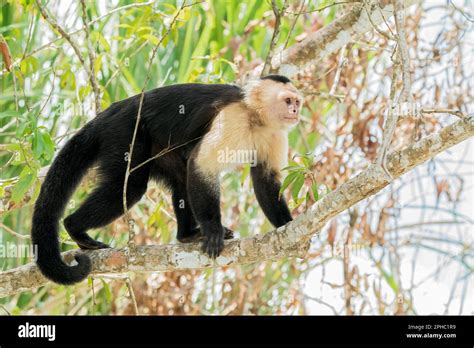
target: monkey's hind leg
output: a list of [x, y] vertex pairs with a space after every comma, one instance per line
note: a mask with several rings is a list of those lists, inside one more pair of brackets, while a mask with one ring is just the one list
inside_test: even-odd
[[[67, 231], [71, 237], [78, 245], [82, 249], [95, 249], [108, 248], [108, 245], [99, 241], [92, 239], [86, 232], [87, 230], [104, 226], [112, 222], [123, 214], [122, 193], [123, 195], [123, 179], [119, 178], [115, 178], [106, 180], [97, 187], [76, 212], [69, 216], [64, 220], [64, 224]], [[136, 179], [132, 180], [132, 175], [129, 179], [129, 184], [127, 190], [127, 204], [129, 209], [137, 202], [138, 202], [146, 190], [147, 184], [147, 179], [138, 183]]]

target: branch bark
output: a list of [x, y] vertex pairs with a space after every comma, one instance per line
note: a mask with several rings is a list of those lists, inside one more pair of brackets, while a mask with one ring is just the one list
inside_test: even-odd
[[[381, 24], [384, 20], [394, 15], [394, 6], [390, 3], [386, 4], [386, 1], [372, 1], [368, 3], [364, 1], [359, 3], [355, 3], [348, 12], [321, 29], [311, 34], [301, 42], [292, 46], [273, 57], [272, 62], [272, 70], [289, 77], [293, 76], [309, 65], [317, 63], [325, 57], [335, 52], [351, 41], [356, 40], [373, 28], [373, 24]], [[414, 4], [421, 2], [418, 0], [405, 0], [404, 5], [405, 9]], [[367, 11], [363, 7], [367, 6]]]
[[[105, 249], [87, 252], [93, 263], [93, 274], [139, 272], [170, 271], [181, 269], [199, 269], [257, 262], [288, 257], [304, 257], [309, 245], [309, 239], [315, 234], [333, 217], [364, 199], [374, 195], [390, 183], [379, 166], [372, 164], [365, 170], [322, 198], [307, 211], [288, 224], [270, 232], [252, 237], [227, 241], [223, 254], [214, 261], [200, 252], [199, 243], [138, 246], [131, 253], [128, 248], [118, 249]], [[474, 135], [474, 120], [472, 116], [456, 122], [429, 136], [398, 151], [390, 153], [387, 159], [387, 168], [393, 177], [397, 178], [436, 155]], [[47, 279], [43, 277], [34, 263], [0, 273], [0, 297], [12, 295], [21, 291], [30, 290], [48, 283]], [[77, 250], [62, 253], [66, 262], [71, 262]]]

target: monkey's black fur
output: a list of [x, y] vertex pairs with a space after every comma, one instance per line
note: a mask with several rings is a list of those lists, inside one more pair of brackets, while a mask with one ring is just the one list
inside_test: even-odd
[[[213, 120], [221, 109], [231, 103], [242, 101], [244, 92], [238, 86], [229, 85], [181, 84], [154, 89], [145, 94], [138, 131], [133, 151], [131, 167], [133, 168], [163, 150], [171, 147], [175, 149], [142, 166], [130, 174], [127, 190], [127, 202], [129, 207], [138, 202], [146, 190], [149, 178], [161, 181], [171, 189], [173, 205], [178, 224], [177, 238], [181, 241], [187, 241], [202, 233], [204, 238], [203, 251], [216, 258], [223, 247], [225, 229], [222, 225], [219, 204], [218, 178], [213, 183], [201, 177], [192, 158], [193, 151], [199, 146], [199, 141], [207, 132]], [[64, 225], [71, 238], [83, 249], [101, 249], [109, 246], [89, 237], [85, 231], [106, 225], [123, 214], [122, 196], [129, 149], [135, 126], [140, 97], [138, 95], [113, 104], [86, 125], [64, 146], [55, 159], [46, 177], [35, 205], [32, 227], [32, 243], [37, 246], [37, 263], [42, 273], [48, 278], [59, 284], [71, 284], [83, 280], [91, 272], [91, 261], [86, 255], [80, 254], [75, 257], [78, 264], [74, 266], [66, 265], [61, 258], [58, 240], [59, 221], [71, 196], [88, 168], [98, 164], [100, 183], [79, 208], [64, 220]], [[280, 185], [274, 178], [275, 173], [269, 173], [260, 166], [252, 169], [252, 176], [258, 200], [270, 222], [278, 227], [292, 220], [284, 199], [277, 197]], [[274, 75], [265, 78], [284, 83], [290, 82], [286, 77]]]
[[291, 83], [291, 80], [284, 76], [278, 75], [267, 75], [267, 76], [260, 78], [263, 80], [267, 80], [265, 79], [276, 81], [274, 82], [279, 82], [285, 84], [287, 83]]

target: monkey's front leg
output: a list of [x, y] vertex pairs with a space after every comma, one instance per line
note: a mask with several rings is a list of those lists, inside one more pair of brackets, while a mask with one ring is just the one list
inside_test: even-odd
[[202, 248], [203, 252], [207, 253], [210, 257], [215, 258], [220, 254], [224, 246], [224, 240], [225, 230], [221, 223], [220, 202], [219, 181], [217, 175], [213, 175], [205, 178], [197, 169], [197, 167], [193, 159], [190, 159], [188, 165], [188, 195], [193, 213], [200, 227], [203, 237]]
[[276, 171], [266, 167], [266, 163], [260, 163], [255, 167], [251, 167], [251, 174], [255, 193], [258, 201], [264, 213], [268, 219], [276, 228], [284, 225], [293, 220], [287, 205], [284, 197], [279, 194], [281, 186], [276, 174]]
[[[177, 236], [178, 242], [187, 243], [202, 241], [204, 237], [200, 227], [198, 227], [189, 203], [188, 194], [186, 186], [186, 177], [183, 184], [177, 185], [173, 188], [172, 200], [178, 227]], [[230, 229], [224, 226], [225, 234], [223, 239], [234, 239], [234, 232]]]

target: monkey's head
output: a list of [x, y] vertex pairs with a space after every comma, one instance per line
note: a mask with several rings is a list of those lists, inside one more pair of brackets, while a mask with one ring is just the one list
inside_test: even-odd
[[259, 121], [265, 126], [279, 129], [292, 127], [299, 122], [299, 116], [302, 105], [302, 98], [297, 89], [294, 87], [289, 79], [280, 75], [269, 75], [258, 80], [248, 83], [244, 88], [244, 100], [247, 105], [256, 112], [259, 117]]

